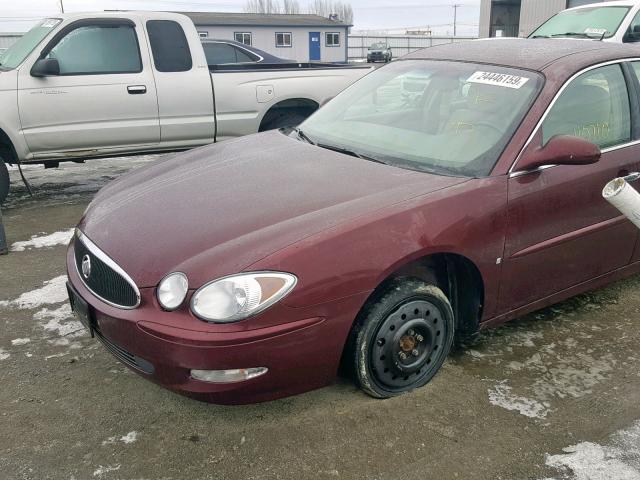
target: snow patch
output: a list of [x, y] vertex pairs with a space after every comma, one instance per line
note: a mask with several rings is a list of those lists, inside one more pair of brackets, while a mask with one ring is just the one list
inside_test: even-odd
[[8, 301], [0, 301], [0, 307], [13, 306], [22, 309], [31, 309], [39, 307], [43, 305], [60, 303], [66, 301], [68, 296], [66, 289], [66, 283], [67, 279], [66, 275], [62, 275], [51, 280], [44, 282], [42, 287], [22, 294], [16, 299]]
[[[573, 480], [640, 480], [640, 420], [630, 428], [616, 433], [612, 437], [609, 445], [601, 445], [589, 442], [585, 442], [563, 449], [564, 454], [552, 455], [547, 455], [546, 465], [562, 471], [562, 478], [567, 478]], [[571, 477], [566, 476], [567, 470], [571, 472]]]
[[111, 472], [119, 470], [121, 466], [120, 464], [115, 464], [117, 465], [109, 466], [105, 466], [99, 465], [99, 467], [93, 472], [93, 476], [97, 477], [101, 477], [105, 474], [109, 472]]
[[74, 318], [69, 304], [65, 304], [58, 308], [52, 310], [45, 308], [39, 311], [34, 315], [34, 319], [43, 322], [47, 322], [43, 326], [44, 330], [51, 333], [57, 333], [58, 336], [62, 337], [74, 334], [73, 336], [78, 336], [84, 334], [85, 328], [79, 321], [72, 319]]
[[134, 443], [137, 439], [138, 434], [136, 431], [132, 431], [121, 437], [120, 439], [123, 443], [128, 444]]
[[131, 444], [137, 441], [138, 432], [132, 431], [119, 438], [116, 436], [110, 437], [106, 440], [102, 441], [102, 445], [109, 445], [114, 444], [119, 441], [125, 444]]
[[51, 247], [55, 246], [68, 244], [73, 236], [74, 232], [74, 227], [67, 230], [55, 232], [51, 234], [37, 235], [32, 236], [30, 240], [14, 242], [11, 247], [11, 251], [16, 252], [26, 251], [26, 249]]
[[11, 340], [11, 344], [15, 346], [23, 345], [27, 344], [31, 342], [30, 338], [17, 338], [19, 339], [15, 339]]
[[6, 352], [6, 351], [1, 348], [0, 349], [0, 360], [4, 360], [10, 357], [10, 354]]
[[530, 418], [536, 418], [541, 419], [546, 417], [549, 411], [549, 404], [540, 402], [536, 400], [516, 395], [512, 393], [512, 388], [503, 382], [501, 382], [492, 389], [488, 390], [489, 398], [489, 402], [493, 405], [501, 407], [511, 411], [516, 411], [521, 414]]

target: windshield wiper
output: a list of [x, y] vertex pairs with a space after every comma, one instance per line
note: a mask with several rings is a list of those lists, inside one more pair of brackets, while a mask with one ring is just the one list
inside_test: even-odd
[[362, 159], [382, 164], [387, 165], [387, 163], [381, 160], [365, 155], [349, 149], [337, 146], [330, 145], [324, 144], [319, 144], [319, 143], [315, 146], [326, 149], [334, 151], [340, 153], [356, 157]]
[[532, 36], [532, 38], [550, 38], [550, 36], [546, 35], [536, 35]]
[[300, 129], [296, 127], [292, 128], [296, 133], [298, 137], [310, 144], [315, 146], [317, 144], [312, 140]]
[[573, 37], [588, 38], [590, 39], [595, 38], [585, 33], [573, 32], [565, 32], [567, 33], [557, 34], [552, 34], [551, 37]]

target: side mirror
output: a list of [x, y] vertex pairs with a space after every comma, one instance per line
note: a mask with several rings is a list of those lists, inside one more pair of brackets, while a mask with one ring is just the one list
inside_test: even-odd
[[43, 59], [38, 59], [31, 69], [31, 76], [36, 77], [41, 77], [56, 76], [60, 75], [60, 68], [58, 60], [54, 58], [47, 58]]
[[517, 165], [517, 171], [529, 171], [547, 165], [586, 165], [598, 162], [601, 156], [600, 148], [595, 144], [579, 137], [564, 135], [560, 135], [552, 137], [546, 145], [531, 152]]

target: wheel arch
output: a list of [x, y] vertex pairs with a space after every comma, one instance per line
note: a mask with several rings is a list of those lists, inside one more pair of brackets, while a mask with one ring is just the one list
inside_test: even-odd
[[260, 120], [258, 131], [263, 131], [264, 127], [274, 113], [279, 111], [288, 109], [291, 110], [306, 110], [310, 114], [316, 111], [320, 106], [320, 102], [313, 99], [302, 97], [293, 97], [281, 99], [266, 110]]
[[[0, 127], [0, 159], [5, 161], [5, 163], [10, 164], [15, 164], [18, 160], [16, 150], [14, 144], [8, 134]], [[5, 158], [2, 154], [3, 152], [7, 154], [10, 158]]]
[[427, 283], [433, 283], [443, 291], [451, 303], [456, 320], [456, 331], [459, 338], [472, 335], [478, 331], [480, 320], [485, 299], [485, 285], [481, 271], [471, 259], [462, 254], [449, 252], [427, 254], [416, 258], [411, 257], [393, 266], [384, 273], [378, 281], [376, 287], [364, 304], [375, 298], [392, 283], [403, 277], [410, 277], [417, 278]]

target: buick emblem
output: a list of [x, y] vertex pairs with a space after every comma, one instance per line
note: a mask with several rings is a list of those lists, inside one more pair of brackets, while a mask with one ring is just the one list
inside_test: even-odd
[[91, 261], [89, 256], [85, 254], [82, 260], [81, 268], [83, 276], [87, 279], [90, 277], [91, 273]]

